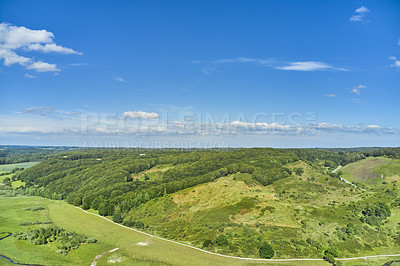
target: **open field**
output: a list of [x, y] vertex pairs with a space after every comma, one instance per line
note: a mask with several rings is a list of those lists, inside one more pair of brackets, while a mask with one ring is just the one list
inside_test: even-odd
[[[35, 197], [21, 197], [17, 198], [0, 198], [0, 230], [13, 232], [25, 229], [18, 223], [28, 220], [41, 220], [48, 219], [58, 226], [76, 232], [95, 237], [99, 241], [94, 244], [83, 244], [76, 250], [70, 251], [68, 255], [58, 255], [55, 251], [55, 247], [50, 244], [37, 246], [27, 241], [17, 240], [12, 236], [0, 241], [0, 249], [2, 254], [12, 258], [16, 261], [24, 263], [33, 263], [49, 265], [88, 265], [96, 256], [119, 246], [119, 250], [101, 257], [97, 265], [245, 265], [267, 263], [261, 261], [257, 262], [243, 261], [235, 259], [220, 257], [144, 235], [112, 223], [102, 218], [87, 213], [62, 201], [56, 201]], [[269, 262], [278, 265], [330, 265], [323, 261], [312, 261], [274, 262]], [[389, 258], [368, 258], [368, 265], [379, 265], [391, 260], [400, 259], [400, 257], [391, 257]], [[365, 263], [365, 259], [358, 259], [354, 260], [343, 261], [344, 265], [359, 265]], [[23, 210], [29, 206], [42, 206], [46, 209], [34, 212]], [[12, 265], [2, 259], [1, 265]]]
[[28, 168], [39, 163], [40, 162], [26, 162], [22, 163], [10, 164], [0, 165], [0, 172], [5, 172], [13, 170], [13, 169], [18, 167], [19, 168]]
[[343, 172], [343, 178], [351, 182], [359, 182], [367, 184], [374, 184], [381, 180], [381, 175], [374, 171], [379, 167], [383, 166], [388, 163], [389, 163], [389, 159], [381, 157], [371, 157], [346, 165], [339, 170]]

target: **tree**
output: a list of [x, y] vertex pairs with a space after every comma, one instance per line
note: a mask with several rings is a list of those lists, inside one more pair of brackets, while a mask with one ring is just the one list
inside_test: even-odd
[[92, 203], [91, 208], [96, 210], [98, 209], [100, 204], [103, 200], [103, 197], [99, 196], [95, 198]]
[[336, 264], [334, 263], [336, 262], [335, 259], [331, 254], [327, 253], [326, 255], [325, 253], [324, 260], [325, 260], [332, 264]]
[[210, 239], [206, 239], [205, 241], [204, 239], [203, 246], [204, 247], [208, 247], [212, 245], [212, 241]]
[[99, 214], [103, 216], [107, 216], [108, 214], [108, 209], [105, 203], [101, 202], [103, 203], [100, 203], [98, 208]]
[[305, 171], [301, 168], [297, 168], [296, 167], [295, 172], [297, 176], [301, 176], [304, 172]]
[[89, 198], [85, 196], [84, 198], [83, 196], [82, 203], [82, 209], [86, 210], [90, 208], [90, 200]]
[[114, 213], [112, 219], [114, 222], [118, 223], [122, 223], [123, 220], [121, 215], [118, 211], [117, 213]]
[[339, 255], [339, 249], [335, 246], [330, 246], [325, 252], [325, 254], [329, 254], [333, 256], [334, 257], [338, 257]]
[[73, 202], [73, 205], [78, 206], [79, 206], [83, 203], [82, 202], [80, 197], [76, 197]]
[[272, 246], [266, 243], [265, 243], [260, 247], [259, 251], [260, 255], [261, 258], [265, 258], [269, 259], [273, 257], [275, 255], [275, 251], [273, 250]]
[[216, 243], [220, 246], [227, 246], [229, 244], [228, 240], [225, 235], [219, 235], [216, 240]]

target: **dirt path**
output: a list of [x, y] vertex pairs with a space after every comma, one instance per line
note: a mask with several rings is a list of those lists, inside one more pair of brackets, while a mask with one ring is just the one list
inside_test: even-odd
[[91, 266], [95, 266], [98, 260], [104, 255], [117, 251], [119, 248], [116, 248], [111, 250], [96, 256], [92, 263], [91, 262]]

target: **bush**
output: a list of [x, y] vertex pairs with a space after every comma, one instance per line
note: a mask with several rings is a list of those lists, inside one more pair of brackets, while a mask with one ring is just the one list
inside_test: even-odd
[[35, 211], [42, 210], [46, 209], [42, 206], [31, 206], [33, 207], [28, 207], [24, 210], [27, 211]]
[[325, 253], [324, 260], [325, 260], [332, 264], [336, 264], [334, 263], [336, 262], [335, 259], [331, 254], [327, 253], [326, 255]]
[[229, 244], [228, 240], [225, 235], [219, 235], [216, 240], [216, 243], [220, 246], [227, 246]]
[[330, 246], [325, 252], [325, 254], [329, 254], [333, 256], [334, 257], [339, 257], [339, 249], [335, 246]]
[[210, 239], [206, 239], [205, 241], [204, 239], [203, 246], [204, 247], [208, 247], [212, 245], [213, 244], [211, 240]]
[[272, 246], [266, 243], [260, 247], [259, 252], [261, 258], [265, 258], [269, 259], [273, 257], [275, 255], [275, 251], [273, 250]]

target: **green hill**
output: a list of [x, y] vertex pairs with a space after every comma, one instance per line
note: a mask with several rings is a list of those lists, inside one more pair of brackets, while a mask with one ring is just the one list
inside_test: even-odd
[[[55, 154], [46, 160], [26, 170], [17, 172], [13, 177], [26, 183], [25, 194], [65, 200], [69, 203], [110, 218], [116, 222], [162, 237], [175, 240], [214, 252], [244, 257], [258, 257], [271, 247], [275, 258], [323, 258], [332, 246], [338, 248], [340, 254], [332, 253], [335, 257], [360, 256], [400, 252], [400, 228], [398, 224], [400, 200], [398, 182], [400, 161], [398, 148], [357, 152], [337, 151], [327, 151], [312, 149], [285, 149], [255, 148], [254, 149], [188, 150], [82, 149]], [[340, 175], [348, 181], [357, 183], [364, 191], [340, 180]], [[337, 174], [331, 171], [341, 164], [345, 165]]]

